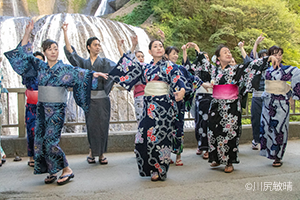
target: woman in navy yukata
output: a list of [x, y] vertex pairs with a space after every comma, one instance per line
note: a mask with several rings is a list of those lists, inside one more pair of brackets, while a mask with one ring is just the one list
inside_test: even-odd
[[71, 178], [74, 178], [74, 174], [67, 161], [65, 154], [59, 146], [61, 131], [64, 124], [67, 95], [67, 87], [73, 87], [75, 102], [86, 111], [89, 107], [89, 102], [91, 90], [97, 88], [97, 80], [95, 77], [101, 76], [107, 79], [107, 75], [99, 72], [95, 72], [78, 68], [65, 64], [58, 59], [58, 46], [56, 42], [48, 39], [42, 43], [43, 52], [47, 59], [47, 63], [33, 56], [30, 43], [28, 43], [31, 32], [34, 26], [33, 20], [26, 26], [25, 33], [21, 45], [15, 49], [5, 53], [5, 55], [16, 72], [22, 76], [33, 69], [37, 72], [38, 88], [39, 92], [38, 94], [37, 113], [34, 145], [35, 159], [34, 174], [49, 173], [44, 181], [46, 184], [54, 182], [57, 178], [57, 173], [62, 169], [62, 173], [57, 182], [58, 186], [68, 183]]
[[274, 67], [278, 66], [278, 61], [274, 56], [266, 57], [262, 59], [256, 60], [246, 65], [229, 65], [232, 61], [232, 55], [229, 49], [224, 45], [220, 45], [217, 49], [215, 53], [217, 60], [216, 66], [211, 65], [204, 56], [203, 52], [199, 52], [196, 61], [191, 68], [194, 68], [197, 75], [197, 71], [208, 71], [211, 75], [211, 83], [213, 86], [213, 93], [209, 111], [208, 122], [209, 162], [212, 163], [210, 167], [215, 167], [221, 164], [226, 165], [224, 171], [227, 173], [231, 173], [234, 169], [232, 164], [239, 163], [238, 150], [239, 140], [241, 133], [241, 103], [242, 95], [253, 88], [252, 81], [255, 76], [265, 70], [269, 67], [268, 62], [272, 61]]
[[165, 52], [162, 41], [154, 40], [149, 43], [149, 52], [153, 57], [151, 63], [144, 66], [137, 62], [133, 61], [125, 55], [120, 59], [116, 67], [109, 73], [113, 78], [118, 83], [129, 91], [139, 80], [142, 84], [146, 84], [144, 98], [144, 107], [142, 119], [139, 125], [135, 140], [136, 156], [140, 176], [151, 176], [151, 181], [165, 180], [169, 166], [171, 153], [172, 151], [173, 139], [177, 137], [174, 124], [176, 115], [179, 113], [175, 101], [181, 101], [183, 98], [186, 91], [184, 80], [177, 65], [169, 61], [163, 61], [162, 58]]
[[[178, 114], [177, 114], [175, 123], [176, 133], [177, 138], [173, 140], [173, 151], [176, 155], [176, 160], [175, 165], [178, 166], [183, 166], [183, 163], [181, 159], [181, 153], [183, 152], [184, 140], [184, 117], [185, 111], [190, 111], [192, 104], [193, 99], [197, 88], [201, 87], [202, 81], [200, 81], [198, 77], [194, 76], [182, 66], [178, 65], [179, 71], [180, 69], [181, 74], [184, 78], [185, 87], [188, 88], [188, 89], [183, 100], [176, 102], [178, 110]], [[179, 50], [177, 47], [173, 46], [168, 46], [165, 50], [165, 58], [175, 64], [177, 63]], [[183, 49], [183, 54], [185, 54], [187, 49]], [[171, 161], [171, 165], [173, 163], [172, 159]]]

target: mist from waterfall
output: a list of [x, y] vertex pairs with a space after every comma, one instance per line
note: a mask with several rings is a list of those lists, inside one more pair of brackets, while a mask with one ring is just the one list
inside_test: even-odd
[[[74, 46], [77, 52], [81, 57], [85, 58], [89, 57], [86, 47], [86, 40], [94, 35], [100, 39], [103, 51], [100, 56], [108, 58], [115, 62], [119, 61], [120, 55], [117, 46], [117, 41], [120, 39], [124, 39], [124, 51], [130, 49], [132, 44], [130, 36], [137, 35], [139, 43], [137, 49], [143, 51], [145, 55], [145, 62], [150, 62], [152, 58], [148, 53], [148, 46], [150, 39], [143, 29], [124, 24], [120, 22], [113, 21], [96, 17], [77, 14], [55, 14], [42, 17], [42, 18], [35, 22], [31, 40], [33, 45], [33, 51], [42, 51], [41, 44], [46, 39], [51, 39], [57, 42], [59, 47], [59, 55], [58, 59], [63, 61], [65, 63], [69, 63], [66, 58], [63, 51], [64, 43], [64, 37], [61, 27], [64, 21], [68, 23], [68, 35], [70, 44]], [[0, 52], [3, 59], [1, 66], [3, 70], [3, 86], [7, 88], [13, 88], [24, 87], [21, 83], [21, 77], [14, 72], [8, 61], [3, 55], [4, 52], [14, 49], [22, 39], [27, 24], [30, 18], [26, 17], [0, 17]], [[10, 103], [10, 115], [9, 117], [10, 123], [17, 123], [17, 99], [16, 95], [10, 95], [9, 101]], [[76, 110], [72, 95], [71, 94], [68, 103], [68, 116], [73, 117]], [[117, 108], [112, 108], [112, 119], [126, 117], [121, 115]], [[134, 117], [133, 98], [131, 97], [130, 107], [132, 107], [130, 114]], [[116, 103], [119, 99], [114, 99], [115, 92], [111, 92], [111, 101]], [[79, 118], [84, 122], [84, 115], [81, 109]], [[128, 125], [127, 130], [128, 130], [137, 125]], [[117, 131], [123, 127], [116, 127]], [[4, 116], [3, 123], [7, 121]], [[2, 103], [5, 105], [6, 101]]]

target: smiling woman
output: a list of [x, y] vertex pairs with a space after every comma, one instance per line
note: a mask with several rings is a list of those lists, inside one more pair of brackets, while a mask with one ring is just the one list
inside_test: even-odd
[[[56, 42], [48, 39], [42, 43], [43, 50], [48, 62], [47, 63], [33, 56], [32, 52], [25, 49], [31, 49], [31, 44], [27, 43], [32, 30], [34, 26], [32, 20], [26, 27], [24, 36], [22, 41], [22, 45], [11, 51], [5, 53], [5, 55], [16, 72], [21, 75], [25, 75], [31, 71], [35, 71], [37, 78], [39, 91], [38, 96], [36, 125], [34, 146], [35, 154], [34, 174], [50, 173], [45, 180], [45, 184], [54, 182], [57, 178], [56, 173], [63, 169], [62, 174], [57, 182], [60, 185], [67, 183], [74, 175], [68, 164], [65, 154], [59, 146], [61, 132], [64, 122], [67, 96], [66, 87], [73, 87], [74, 91], [74, 97], [77, 104], [85, 110], [89, 109], [89, 98], [92, 87], [92, 78], [100, 76], [106, 77], [106, 75], [101, 73], [93, 73], [93, 71], [76, 68], [70, 65], [65, 64], [61, 61], [57, 60], [58, 56], [58, 48]], [[84, 79], [79, 79], [79, 74], [84, 74]]]
[[209, 162], [212, 163], [210, 167], [215, 167], [221, 164], [226, 165], [224, 171], [227, 173], [231, 173], [234, 169], [232, 164], [239, 163], [238, 150], [239, 140], [241, 133], [241, 96], [252, 88], [252, 80], [255, 74], [260, 74], [261, 72], [269, 67], [268, 61], [272, 61], [274, 67], [278, 65], [277, 59], [273, 56], [263, 58], [252, 62], [247, 65], [229, 65], [232, 61], [232, 55], [228, 47], [224, 45], [219, 45], [215, 52], [217, 59], [216, 66], [211, 65], [205, 57], [205, 55], [199, 49], [197, 60], [190, 68], [195, 69], [195, 73], [198, 74], [202, 71], [208, 72], [211, 77], [211, 82], [213, 86], [213, 92], [208, 115], [208, 128]]

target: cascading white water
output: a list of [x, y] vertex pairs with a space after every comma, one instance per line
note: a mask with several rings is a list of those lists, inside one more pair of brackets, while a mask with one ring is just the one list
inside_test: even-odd
[[17, 1], [16, 0], [12, 0], [12, 5], [13, 13], [15, 17], [19, 17], [19, 13]]
[[[118, 22], [100, 18], [78, 14], [56, 14], [45, 16], [37, 21], [32, 32], [33, 46], [33, 51], [42, 51], [41, 44], [45, 39], [51, 39], [57, 42], [59, 46], [59, 59], [66, 63], [68, 63], [63, 51], [64, 43], [63, 31], [61, 29], [63, 22], [68, 22], [68, 35], [70, 42], [75, 48], [78, 54], [86, 59], [89, 56], [85, 45], [88, 38], [95, 36], [100, 39], [102, 48], [103, 50], [102, 55], [116, 62], [120, 59], [120, 55], [117, 48], [117, 41], [120, 39], [124, 39], [124, 51], [129, 50], [132, 44], [130, 36], [137, 34], [139, 42], [138, 50], [142, 50], [145, 55], [145, 62], [149, 62], [152, 58], [148, 53], [147, 47], [150, 41], [145, 31], [139, 28], [128, 25]], [[21, 83], [21, 77], [16, 74], [12, 69], [7, 59], [3, 55], [4, 52], [14, 49], [21, 40], [27, 23], [30, 19], [26, 17], [20, 18], [10, 17], [6, 18], [2, 17], [0, 20], [1, 33], [0, 44], [0, 51], [4, 59], [1, 64], [3, 69], [4, 83], [4, 87], [11, 88], [24, 87]], [[15, 106], [10, 107], [10, 119], [11, 123], [17, 123], [17, 107]], [[116, 108], [112, 108], [112, 118], [116, 119], [117, 118], [114, 114], [119, 116], [120, 119], [126, 120], [124, 115], [123, 117]], [[68, 103], [69, 114], [72, 116], [76, 109], [75, 104]], [[10, 97], [10, 105], [17, 105], [16, 96]], [[114, 91], [111, 95], [112, 104], [118, 101], [118, 99], [114, 99], [115, 93]], [[134, 109], [131, 100], [131, 115], [134, 116]], [[135, 125], [127, 125], [132, 127], [126, 127], [126, 131], [137, 126]], [[84, 119], [82, 111], [80, 117], [83, 121]], [[69, 102], [73, 102], [72, 97], [71, 96]]]
[[101, 2], [99, 6], [94, 15], [95, 16], [101, 16], [115, 12], [114, 11], [114, 10], [109, 4], [110, 0], [101, 0]]

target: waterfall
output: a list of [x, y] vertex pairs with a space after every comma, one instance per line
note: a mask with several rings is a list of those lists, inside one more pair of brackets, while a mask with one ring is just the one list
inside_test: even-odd
[[101, 2], [99, 6], [94, 15], [95, 16], [101, 16], [115, 12], [115, 11], [109, 4], [109, 0], [101, 0]]
[[[81, 57], [86, 58], [89, 56], [85, 45], [88, 38], [95, 36], [99, 38], [103, 51], [100, 56], [110, 59], [115, 62], [119, 61], [120, 55], [117, 48], [117, 41], [120, 39], [124, 39], [124, 51], [130, 49], [132, 44], [130, 36], [137, 34], [139, 43], [137, 49], [143, 51], [145, 55], [145, 62], [150, 62], [152, 58], [148, 53], [148, 45], [150, 40], [144, 30], [140, 28], [118, 22], [91, 16], [89, 16], [78, 14], [55, 14], [42, 17], [35, 24], [32, 34], [33, 51], [42, 51], [41, 44], [45, 39], [51, 39], [57, 42], [59, 47], [59, 60], [61, 60], [65, 63], [69, 63], [66, 58], [63, 51], [64, 43], [63, 31], [61, 29], [63, 22], [68, 22], [68, 35], [70, 43], [74, 46], [77, 52]], [[19, 87], [24, 87], [21, 83], [21, 77], [14, 72], [7, 59], [3, 56], [3, 52], [11, 50], [15, 48], [21, 40], [23, 36], [25, 28], [30, 18], [24, 17], [0, 17], [0, 52], [3, 58], [1, 65], [3, 72], [4, 79], [3, 82], [4, 87], [10, 88]], [[17, 123], [17, 107], [10, 107], [10, 119], [11, 123]], [[112, 118], [116, 119], [117, 118], [114, 114], [122, 118], [123, 117], [117, 109], [112, 107]], [[10, 105], [17, 105], [16, 98], [12, 96], [10, 99]], [[68, 108], [71, 113], [75, 112], [76, 108], [68, 104]], [[125, 130], [129, 130], [137, 126], [132, 124], [127, 126]], [[114, 90], [111, 95], [112, 105], [114, 101], [119, 101], [113, 98], [115, 95]], [[132, 110], [130, 114], [134, 116], [134, 109], [130, 109]], [[84, 119], [82, 111], [80, 118]], [[73, 101], [72, 96], [68, 102]], [[115, 128], [119, 130], [120, 126]], [[3, 123], [6, 122], [4, 118]]]
[[17, 0], [12, 0], [12, 5], [13, 13], [14, 15], [12, 16], [18, 17], [19, 15], [18, 5], [16, 1]]

